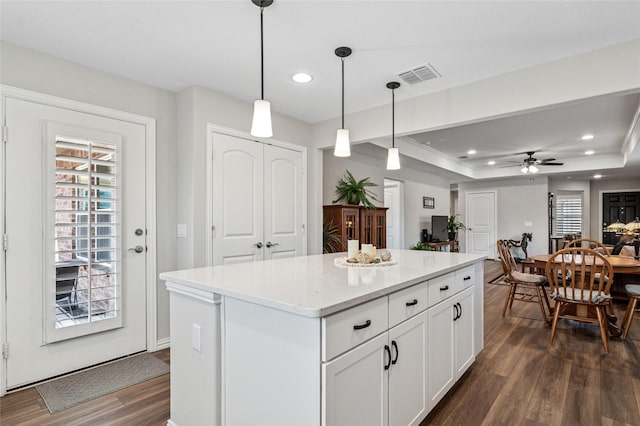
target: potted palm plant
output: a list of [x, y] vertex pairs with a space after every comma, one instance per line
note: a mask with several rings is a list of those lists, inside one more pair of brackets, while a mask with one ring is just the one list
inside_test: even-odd
[[448, 238], [451, 242], [457, 239], [457, 233], [460, 229], [465, 230], [467, 229], [463, 223], [456, 220], [456, 217], [459, 216], [458, 214], [449, 216], [447, 224]]
[[336, 187], [336, 191], [337, 199], [332, 201], [333, 204], [344, 200], [345, 204], [356, 205], [362, 205], [367, 208], [377, 208], [370, 200], [379, 201], [372, 192], [367, 189], [369, 187], [379, 186], [378, 185], [369, 181], [369, 177], [357, 181], [350, 172], [346, 169], [346, 175], [340, 179]]

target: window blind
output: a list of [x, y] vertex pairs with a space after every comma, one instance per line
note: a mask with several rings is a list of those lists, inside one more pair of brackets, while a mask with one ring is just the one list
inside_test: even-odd
[[577, 194], [575, 195], [558, 195], [556, 202], [556, 232], [559, 234], [569, 234], [581, 232], [582, 228], [582, 197]]

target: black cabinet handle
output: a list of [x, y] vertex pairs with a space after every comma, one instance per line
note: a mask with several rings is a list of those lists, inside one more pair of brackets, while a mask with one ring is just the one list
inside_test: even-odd
[[367, 321], [363, 324], [358, 324], [353, 326], [354, 331], [355, 330], [358, 330], [366, 328], [370, 326], [371, 324], [371, 320], [365, 320]]
[[464, 276], [463, 280], [466, 281], [471, 279], [471, 277], [469, 276], [465, 277]]
[[408, 307], [410, 306], [414, 306], [418, 304], [418, 300], [416, 299], [414, 299], [414, 300], [410, 302], [406, 302], [406, 306]]
[[445, 291], [449, 289], [449, 286], [447, 285], [443, 287], [440, 287], [440, 291]]
[[398, 347], [396, 341], [392, 341], [392, 347], [395, 349], [396, 355], [392, 362], [391, 362], [394, 366], [397, 362], [399, 354]]
[[459, 313], [458, 317], [459, 319], [462, 315], [462, 307], [460, 303], [457, 303], [458, 309], [459, 309]]
[[391, 364], [391, 351], [389, 346], [385, 344], [384, 348], [386, 353], [388, 357], [388, 361], [384, 368], [384, 370], [388, 370]]
[[453, 321], [456, 321], [459, 317], [458, 305], [457, 303], [453, 305], [454, 311], [454, 316]]

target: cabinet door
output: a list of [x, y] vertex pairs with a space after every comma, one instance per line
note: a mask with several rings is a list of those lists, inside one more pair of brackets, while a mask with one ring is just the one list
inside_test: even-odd
[[455, 352], [455, 361], [456, 377], [460, 377], [475, 360], [474, 343], [474, 287], [467, 289], [455, 297], [454, 301], [458, 306], [458, 314], [454, 324]]
[[385, 348], [388, 341], [388, 332], [383, 334], [331, 361], [322, 365], [323, 380], [322, 421], [322, 426], [388, 426], [388, 371], [384, 368], [389, 362], [389, 356]]
[[392, 364], [389, 370], [389, 425], [398, 426], [419, 425], [421, 420], [427, 415], [429, 400], [427, 393], [427, 314], [423, 312], [400, 324], [389, 331], [389, 339], [392, 356]]
[[375, 230], [374, 231], [374, 245], [378, 248], [386, 248], [386, 209], [378, 209], [375, 214], [374, 221]]
[[348, 246], [347, 241], [350, 240], [357, 240], [361, 238], [360, 229], [360, 221], [359, 208], [356, 207], [352, 208], [342, 208], [342, 220], [341, 224], [342, 230], [342, 237], [343, 251], [347, 251]]
[[429, 409], [432, 409], [453, 385], [455, 377], [454, 366], [454, 342], [453, 338], [454, 314], [453, 302], [449, 299], [438, 304], [427, 310], [428, 324], [428, 384], [430, 404]]

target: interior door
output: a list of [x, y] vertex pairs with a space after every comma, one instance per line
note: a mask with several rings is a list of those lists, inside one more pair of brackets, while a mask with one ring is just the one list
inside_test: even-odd
[[402, 206], [403, 202], [402, 195], [402, 182], [393, 180], [384, 179], [384, 206], [388, 209], [386, 212], [386, 246], [390, 249], [399, 249], [404, 247], [402, 224]]
[[5, 144], [6, 202], [6, 233], [9, 239], [6, 254], [6, 334], [9, 351], [6, 366], [7, 390], [23, 385], [146, 349], [145, 266], [145, 128], [141, 125], [7, 97], [5, 110], [9, 141]]
[[303, 164], [301, 152], [270, 145], [264, 145], [264, 233], [265, 246], [264, 255], [265, 259], [270, 259], [299, 256], [303, 254], [303, 235], [304, 231], [303, 212]]
[[486, 255], [490, 259], [495, 259], [496, 225], [496, 196], [495, 192], [470, 192], [466, 194], [466, 221], [467, 225], [466, 234], [466, 252]]
[[215, 133], [213, 143], [212, 207], [214, 232], [213, 239], [213, 264], [218, 265], [262, 260], [264, 255], [263, 184], [264, 167], [263, 162], [263, 145], [248, 140], [223, 134]]
[[305, 227], [304, 169], [303, 157], [301, 152], [220, 133], [214, 132], [212, 136], [212, 180], [210, 193], [213, 231], [212, 242], [212, 264], [217, 265], [305, 255], [304, 239]]

